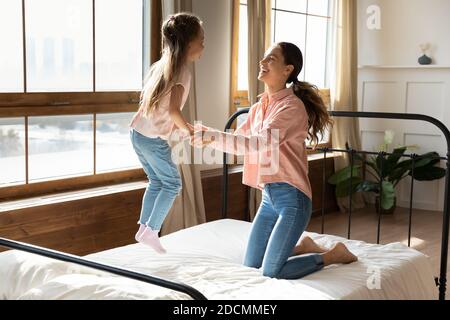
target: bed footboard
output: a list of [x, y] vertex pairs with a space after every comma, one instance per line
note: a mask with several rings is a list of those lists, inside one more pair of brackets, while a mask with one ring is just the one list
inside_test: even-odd
[[68, 254], [53, 250], [20, 242], [2, 238], [0, 238], [0, 245], [9, 248], [24, 251], [54, 259], [77, 264], [118, 275], [155, 285], [187, 294], [195, 300], [207, 300], [205, 296], [195, 289], [185, 284], [170, 281], [156, 277], [126, 269], [100, 263], [74, 255]]

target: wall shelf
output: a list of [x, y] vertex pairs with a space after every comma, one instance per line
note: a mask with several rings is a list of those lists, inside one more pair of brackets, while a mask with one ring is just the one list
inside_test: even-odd
[[450, 69], [450, 65], [436, 65], [430, 64], [432, 65], [360, 65], [359, 64], [358, 69]]

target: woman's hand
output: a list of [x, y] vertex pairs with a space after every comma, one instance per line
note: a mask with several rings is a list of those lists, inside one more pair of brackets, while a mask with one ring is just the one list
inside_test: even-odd
[[194, 131], [194, 135], [192, 137], [191, 135], [191, 140], [190, 142], [192, 146], [197, 147], [203, 147], [213, 142], [214, 137], [211, 137], [211, 133], [214, 131], [206, 130], [204, 130], [208, 127], [202, 127], [201, 130], [197, 130], [197, 127]]

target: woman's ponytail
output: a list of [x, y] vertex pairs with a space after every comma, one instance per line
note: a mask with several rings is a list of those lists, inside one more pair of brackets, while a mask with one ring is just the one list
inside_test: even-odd
[[311, 140], [312, 144], [316, 146], [320, 141], [319, 135], [323, 137], [327, 128], [331, 126], [333, 122], [329, 115], [326, 107], [320, 95], [317, 87], [307, 82], [298, 81], [296, 78], [292, 86], [295, 95], [301, 99], [305, 106], [308, 116], [308, 138]]
[[328, 127], [332, 125], [333, 122], [329, 115], [326, 107], [320, 95], [317, 87], [307, 82], [299, 81], [297, 78], [303, 66], [303, 57], [300, 49], [294, 44], [286, 42], [281, 42], [277, 44], [281, 49], [286, 65], [293, 65], [294, 69], [285, 83], [292, 83], [292, 87], [295, 95], [301, 99], [305, 106], [308, 116], [308, 137], [315, 146], [320, 142], [319, 135], [323, 137]]

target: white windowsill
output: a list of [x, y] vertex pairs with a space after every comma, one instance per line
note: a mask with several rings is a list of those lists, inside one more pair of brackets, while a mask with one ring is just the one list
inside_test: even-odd
[[73, 191], [61, 193], [30, 198], [4, 202], [0, 203], [0, 212], [15, 210], [32, 207], [58, 203], [83, 199], [117, 193], [141, 189], [147, 188], [147, 181], [140, 181], [138, 182], [134, 182], [87, 189], [83, 190]]
[[[145, 189], [148, 183], [147, 181], [140, 181], [136, 182], [133, 182], [87, 189], [67, 192], [24, 199], [16, 200], [12, 201], [0, 202], [0, 214], [3, 212], [27, 208], [46, 205], [78, 200], [101, 196], [117, 193], [130, 191], [134, 190]], [[218, 176], [224, 173], [221, 165], [220, 168], [210, 169], [206, 169], [201, 172], [201, 177], [204, 178]], [[323, 153], [308, 154], [308, 161], [313, 161], [323, 159]], [[229, 166], [229, 173], [242, 172], [242, 165]], [[327, 152], [327, 159], [341, 155], [335, 152]]]
[[[223, 168], [221, 164], [219, 168], [212, 168], [208, 169], [208, 168], [201, 170], [201, 178], [207, 178], [212, 177], [219, 176], [223, 174]], [[239, 164], [235, 165], [231, 165], [230, 164], [228, 173], [233, 173], [242, 172], [243, 165], [242, 164]], [[321, 153], [309, 154], [308, 157], [308, 162], [319, 160], [324, 158], [322, 151]], [[341, 156], [341, 154], [337, 152], [327, 152], [326, 157], [327, 158], [332, 158]]]

